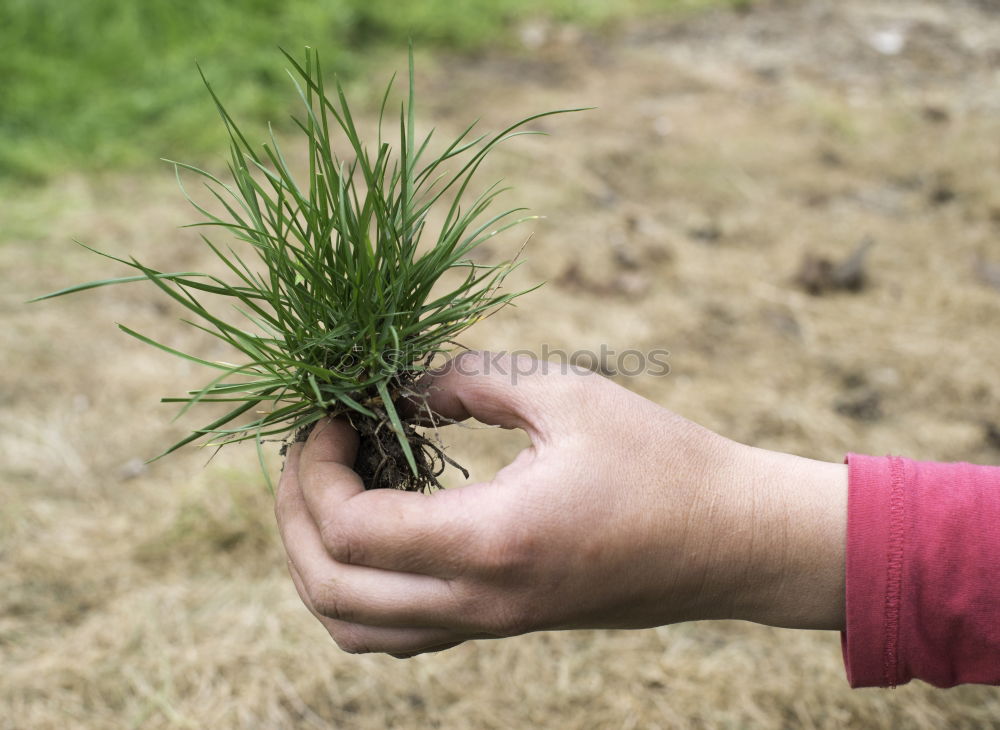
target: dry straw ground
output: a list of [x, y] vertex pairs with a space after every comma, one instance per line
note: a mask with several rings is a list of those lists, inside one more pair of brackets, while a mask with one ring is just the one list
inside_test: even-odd
[[[550, 282], [521, 304], [471, 331], [466, 344], [499, 348], [668, 348], [671, 375], [622, 379], [627, 386], [735, 439], [835, 461], [850, 449], [931, 459], [1000, 463], [1000, 243], [1000, 18], [991, 2], [821, 2], [816, 0], [627, 29], [611, 42], [568, 29], [526, 25], [524, 56], [441, 62], [423, 76], [424, 116], [448, 127], [481, 113], [487, 126], [543, 108], [594, 103], [599, 110], [549, 123], [556, 138], [523, 140], [501, 155], [493, 169], [518, 184], [516, 198], [549, 215], [537, 225], [521, 280]], [[838, 636], [727, 623], [695, 624], [638, 632], [571, 632], [476, 644], [408, 661], [340, 654], [300, 604], [285, 573], [267, 494], [250, 447], [224, 453], [207, 467], [196, 449], [144, 469], [140, 462], [182, 432], [156, 400], [198, 382], [190, 369], [117, 333], [115, 320], [219, 358], [226, 354], [177, 329], [176, 312], [141, 285], [26, 307], [28, 296], [110, 272], [104, 263], [69, 245], [72, 236], [173, 269], [201, 266], [205, 257], [192, 236], [175, 228], [192, 218], [166, 171], [151, 180], [70, 178], [9, 197], [0, 211], [3, 332], [0, 375], [0, 728], [313, 728], [1000, 727], [1000, 690], [972, 686], [943, 693], [919, 684], [892, 691], [851, 692], [843, 677]], [[806, 254], [843, 259], [865, 236], [873, 238], [865, 289], [809, 295], [795, 279]], [[456, 429], [454, 453], [485, 477], [518, 447], [516, 435]]]

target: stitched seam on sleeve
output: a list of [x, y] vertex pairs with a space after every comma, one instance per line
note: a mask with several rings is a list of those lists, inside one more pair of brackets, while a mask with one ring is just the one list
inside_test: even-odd
[[902, 459], [898, 457], [889, 457], [890, 481], [889, 512], [889, 531], [887, 563], [887, 577], [883, 624], [884, 628], [883, 679], [886, 686], [894, 686], [898, 685], [899, 641], [899, 631], [902, 584], [902, 576], [905, 528], [904, 514], [905, 506], [904, 481], [904, 467]]

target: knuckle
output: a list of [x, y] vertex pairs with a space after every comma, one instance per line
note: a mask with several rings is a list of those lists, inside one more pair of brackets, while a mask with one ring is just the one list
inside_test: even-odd
[[338, 562], [348, 564], [356, 561], [360, 556], [360, 541], [358, 540], [351, 522], [340, 515], [333, 515], [322, 520], [318, 526], [323, 544], [332, 558]]
[[343, 588], [329, 581], [310, 586], [307, 590], [309, 597], [315, 611], [322, 616], [339, 621], [351, 621], [353, 617], [353, 612], [350, 608], [351, 603], [348, 596]]
[[343, 564], [365, 564], [366, 554], [364, 547], [370, 536], [370, 530], [365, 528], [368, 523], [364, 510], [350, 499], [338, 506], [335, 512], [327, 515], [317, 522], [322, 542], [329, 555], [336, 561]]

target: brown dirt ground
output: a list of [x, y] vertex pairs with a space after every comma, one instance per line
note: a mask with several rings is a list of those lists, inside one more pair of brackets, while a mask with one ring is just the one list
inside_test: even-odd
[[[629, 387], [737, 440], [835, 461], [849, 450], [943, 460], [1000, 463], [1000, 337], [1000, 15], [992, 2], [818, 0], [629, 26], [613, 37], [594, 37], [571, 27], [525, 26], [523, 55], [439, 61], [423, 79], [424, 116], [448, 130], [479, 114], [487, 127], [552, 106], [596, 105], [598, 110], [545, 124], [555, 137], [521, 139], [492, 167], [518, 187], [512, 198], [548, 215], [537, 224], [518, 283], [549, 282], [541, 291], [469, 332], [466, 345], [496, 349], [667, 348], [670, 376], [619, 378]], [[175, 228], [193, 218], [166, 172], [149, 179], [67, 177], [44, 189], [12, 194], [0, 211], [3, 333], [0, 382], [0, 728], [340, 727], [345, 728], [1000, 727], [1000, 690], [973, 686], [942, 692], [917, 683], [894, 691], [849, 691], [844, 679], [837, 636], [720, 622], [639, 631], [551, 633], [475, 644], [405, 662], [340, 654], [300, 604], [287, 577], [253, 448], [233, 449], [203, 468], [205, 454], [193, 449], [147, 468], [140, 463], [195, 421], [168, 425], [158, 398], [200, 384], [201, 373], [116, 333], [116, 320], [213, 358], [227, 353], [176, 327], [178, 312], [138, 285], [25, 308], [26, 297], [69, 283], [117, 273], [67, 242], [72, 236], [173, 269], [206, 265], [193, 235]], [[807, 294], [796, 278], [806, 256], [843, 260], [866, 237], [873, 239], [864, 289]], [[453, 429], [454, 454], [484, 478], [520, 446], [517, 435]]]

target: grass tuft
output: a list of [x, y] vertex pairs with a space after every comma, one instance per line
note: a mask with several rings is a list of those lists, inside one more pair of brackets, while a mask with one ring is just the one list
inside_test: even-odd
[[[543, 117], [575, 110], [548, 111], [524, 118], [493, 134], [474, 134], [474, 123], [434, 155], [429, 152], [434, 131], [419, 139], [416, 133], [413, 53], [411, 47], [406, 101], [400, 104], [397, 147], [382, 137], [393, 83], [383, 94], [375, 145], [363, 142], [341, 83], [326, 84], [317, 51], [307, 48], [302, 61], [284, 52], [303, 111], [293, 120], [307, 149], [308, 172], [303, 178], [290, 167], [273, 132], [261, 146], [250, 142], [205, 77], [205, 82], [228, 134], [230, 183], [192, 164], [174, 163], [179, 184], [183, 170], [203, 180], [223, 214], [217, 214], [187, 196], [203, 218], [193, 225], [231, 234], [242, 246], [219, 246], [206, 232], [200, 238], [230, 273], [228, 279], [200, 272], [165, 272], [80, 245], [140, 273], [76, 285], [38, 298], [45, 299], [109, 285], [147, 280], [195, 316], [185, 322], [227, 343], [243, 356], [238, 364], [211, 361], [175, 349], [120, 324], [126, 335], [215, 371], [209, 383], [183, 397], [163, 400], [183, 404], [182, 412], [199, 403], [227, 403], [229, 411], [172, 445], [161, 456], [205, 436], [218, 445], [254, 439], [260, 451], [263, 440], [303, 433], [326, 415], [348, 415], [362, 434], [361, 472], [371, 487], [431, 488], [447, 459], [398, 407], [422, 372], [464, 329], [526, 292], [503, 292], [501, 285], [516, 265], [515, 259], [489, 266], [474, 263], [469, 254], [499, 233], [529, 219], [517, 209], [493, 210], [493, 203], [504, 190], [497, 183], [473, 194], [472, 180], [489, 153], [506, 140], [531, 132], [524, 125]], [[446, 212], [430, 246], [422, 246], [431, 210]], [[435, 288], [448, 272], [460, 273], [457, 283], [443, 293]], [[208, 301], [227, 303], [237, 316], [222, 317]]]

